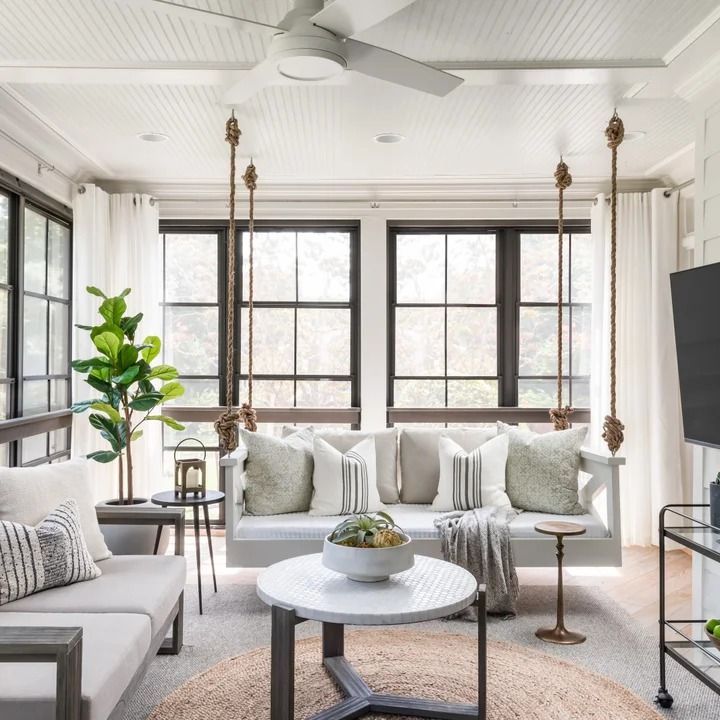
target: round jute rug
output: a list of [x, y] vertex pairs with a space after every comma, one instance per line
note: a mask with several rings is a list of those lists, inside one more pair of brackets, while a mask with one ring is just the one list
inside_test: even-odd
[[[657, 720], [661, 716], [632, 693], [617, 683], [580, 667], [525, 647], [491, 640], [488, 644], [488, 720]], [[365, 630], [348, 633], [346, 637], [346, 655], [374, 691], [458, 702], [476, 703], [477, 646], [473, 639], [455, 634], [396, 630]], [[179, 687], [152, 712], [149, 720], [267, 720], [270, 716], [270, 649], [262, 648], [247, 654], [223, 661]], [[304, 720], [342, 699], [341, 694], [322, 666], [320, 638], [315, 637], [297, 641], [296, 649], [296, 719]], [[391, 716], [374, 715], [365, 717], [384, 718]]]

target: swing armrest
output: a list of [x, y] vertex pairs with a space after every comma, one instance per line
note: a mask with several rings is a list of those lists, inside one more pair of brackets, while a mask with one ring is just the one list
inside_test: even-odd
[[221, 479], [225, 494], [225, 521], [227, 532], [232, 533], [243, 514], [244, 504], [244, 494], [245, 464], [248, 454], [247, 448], [241, 445], [236, 450], [220, 459]]

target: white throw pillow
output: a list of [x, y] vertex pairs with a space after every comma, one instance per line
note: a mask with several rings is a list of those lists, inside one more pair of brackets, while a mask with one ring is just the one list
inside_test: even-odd
[[0, 521], [9, 521], [33, 526], [37, 525], [63, 502], [71, 497], [77, 502], [79, 519], [86, 545], [94, 561], [100, 561], [111, 556], [98, 524], [89, 470], [90, 461], [80, 458], [65, 462], [26, 468], [0, 468]]
[[447, 437], [441, 436], [438, 445], [440, 472], [437, 494], [432, 504], [432, 509], [440, 511], [467, 510], [487, 506], [510, 506], [510, 501], [505, 489], [505, 475], [508, 452], [508, 438], [504, 435], [500, 435], [487, 441], [474, 450], [468, 453], [455, 441]]
[[374, 512], [385, 508], [380, 499], [376, 481], [376, 458], [374, 437], [367, 437], [345, 453], [341, 452], [321, 438], [315, 436], [313, 442], [314, 469], [313, 474], [313, 493], [309, 515], [343, 515]]

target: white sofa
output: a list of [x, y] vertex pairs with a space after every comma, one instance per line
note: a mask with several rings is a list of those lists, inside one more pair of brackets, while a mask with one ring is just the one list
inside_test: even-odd
[[[551, 567], [556, 563], [554, 538], [540, 535], [534, 531], [534, 525], [541, 520], [562, 519], [583, 524], [587, 534], [566, 542], [565, 566], [613, 567], [622, 565], [620, 524], [619, 467], [624, 464], [624, 459], [585, 450], [581, 452], [580, 501], [586, 510], [586, 514], [569, 516], [530, 512], [521, 512], [511, 523], [511, 534], [516, 565], [520, 567]], [[262, 567], [290, 557], [321, 551], [323, 539], [342, 518], [310, 516], [307, 512], [265, 516], [255, 516], [244, 513], [244, 464], [248, 450], [242, 446], [220, 460], [225, 493], [227, 566], [232, 567]], [[412, 505], [400, 503], [387, 506], [394, 520], [413, 538], [418, 554], [441, 557], [440, 539], [432, 521], [440, 514], [431, 510], [429, 505]], [[404, 474], [400, 471], [403, 484], [413, 482]]]

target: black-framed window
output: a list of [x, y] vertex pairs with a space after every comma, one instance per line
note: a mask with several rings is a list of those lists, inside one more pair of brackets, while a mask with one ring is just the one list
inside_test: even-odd
[[[433, 226], [428, 227], [390, 226], [388, 235], [389, 283], [388, 404], [391, 423], [394, 409], [454, 409], [508, 407], [550, 407], [555, 403], [557, 356], [557, 229], [546, 225], [519, 227], [500, 224], [479, 227]], [[588, 224], [569, 223], [565, 238], [565, 296], [566, 318], [564, 336], [565, 400], [578, 407], [588, 407], [591, 270], [590, 243]], [[412, 422], [422, 421], [419, 414], [413, 413]], [[440, 415], [427, 413], [430, 423]]]
[[0, 436], [0, 462], [7, 465], [34, 465], [67, 459], [70, 453], [70, 414], [68, 409], [71, 402], [70, 371], [72, 289], [72, 216], [70, 210], [39, 192], [0, 172]]

